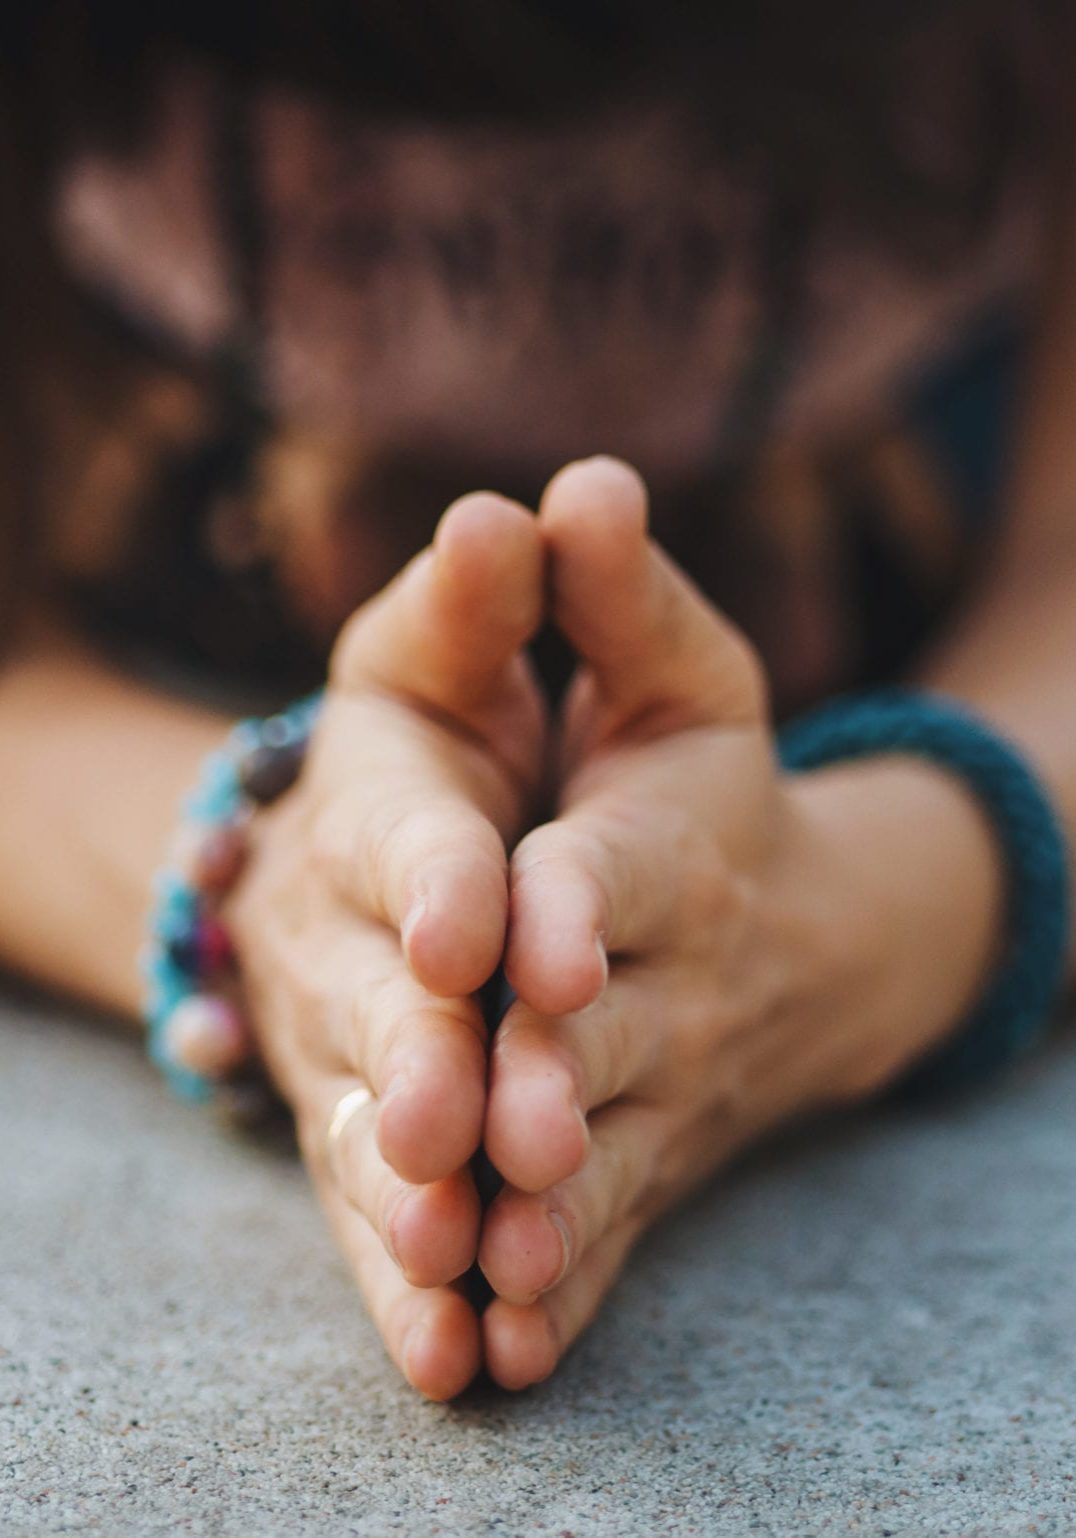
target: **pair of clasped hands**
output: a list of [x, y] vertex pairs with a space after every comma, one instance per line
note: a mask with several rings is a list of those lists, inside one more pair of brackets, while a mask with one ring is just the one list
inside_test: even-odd
[[[456, 1396], [483, 1366], [498, 1384], [516, 1390], [546, 1377], [591, 1319], [643, 1227], [757, 1133], [853, 1084], [855, 1044], [840, 1040], [827, 1052], [807, 1004], [812, 943], [802, 898], [817, 840], [776, 769], [763, 674], [751, 648], [648, 536], [645, 486], [623, 462], [601, 457], [566, 466], [547, 487], [537, 514], [486, 491], [463, 497], [445, 512], [432, 543], [347, 623], [335, 648], [324, 709], [300, 784], [259, 819], [257, 851], [231, 915], [260, 1051], [295, 1112], [302, 1153], [388, 1351], [414, 1387], [435, 1400]], [[561, 630], [580, 660], [558, 719], [552, 722], [524, 648], [547, 620]], [[491, 1041], [475, 995], [502, 963], [517, 998]], [[469, 1164], [482, 1145], [506, 1184], [483, 1213]], [[455, 1282], [477, 1260], [496, 1295], [480, 1318]], [[360, 1085], [372, 1092], [327, 1147], [334, 1107]], [[536, 808], [552, 783], [555, 819], [534, 828]]]

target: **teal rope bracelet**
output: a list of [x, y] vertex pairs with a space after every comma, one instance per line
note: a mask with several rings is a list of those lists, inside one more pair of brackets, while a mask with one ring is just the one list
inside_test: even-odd
[[889, 753], [923, 755], [962, 777], [976, 794], [994, 826], [1006, 859], [1008, 938], [1006, 958], [984, 997], [955, 1036], [923, 1059], [896, 1085], [896, 1093], [924, 1096], [981, 1081], [1028, 1052], [1044, 1033], [1064, 982], [1070, 921], [1070, 884], [1066, 838], [1046, 790], [1019, 750], [963, 706], [940, 696], [891, 690], [837, 700], [782, 730], [777, 744], [783, 768], [803, 772], [837, 761]]

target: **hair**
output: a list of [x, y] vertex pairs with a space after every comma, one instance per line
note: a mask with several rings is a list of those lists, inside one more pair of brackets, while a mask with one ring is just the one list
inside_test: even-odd
[[[120, 0], [42, 0], [9, 9], [0, 23], [0, 330], [9, 352], [0, 383], [0, 615], [14, 612], [4, 597], [31, 588], [23, 574], [44, 545], [48, 520], [41, 469], [49, 458], [48, 379], [86, 380], [107, 412], [99, 359], [82, 354], [47, 234], [50, 177], [72, 135], [122, 149], [136, 145], [148, 121], [154, 62], [176, 49], [208, 57], [240, 84], [274, 76], [356, 105], [372, 118], [544, 124], [584, 117], [599, 104], [676, 93], [715, 155], [760, 174], [788, 228], [800, 228], [816, 208], [836, 209], [911, 262], [953, 260], [987, 217], [1011, 158], [1049, 131], [1045, 103], [1018, 68], [1006, 34], [1014, 13], [1047, 38], [1067, 7], [1061, 0], [880, 0], [867, 7], [858, 0], [731, 0], [337, 0], [147, 1], [136, 8]], [[953, 167], [933, 164], [905, 131], [909, 76], [924, 29], [958, 47], [977, 85], [971, 112], [975, 152]]]

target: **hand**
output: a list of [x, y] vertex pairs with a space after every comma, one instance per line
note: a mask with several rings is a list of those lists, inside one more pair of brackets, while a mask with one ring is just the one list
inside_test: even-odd
[[[474, 994], [500, 963], [505, 940], [508, 895], [506, 846], [524, 823], [546, 751], [541, 699], [520, 649], [539, 623], [543, 602], [543, 552], [534, 517], [501, 498], [477, 493], [449, 508], [430, 547], [348, 622], [335, 648], [327, 697], [299, 784], [257, 819], [255, 852], [228, 912], [262, 1056], [294, 1110], [301, 1147], [333, 1226], [391, 1355], [415, 1387], [438, 1400], [459, 1393], [480, 1366], [480, 1332], [474, 1312], [450, 1284], [475, 1258], [481, 1211], [467, 1164], [479, 1145], [485, 1101], [487, 1039]], [[349, 1119], [330, 1160], [326, 1132], [341, 1095], [368, 1084], [376, 1099]]]
[[516, 1389], [543, 1377], [590, 1320], [637, 1236], [660, 1212], [745, 1144], [787, 1118], [870, 1094], [960, 1017], [988, 967], [1000, 892], [991, 839], [964, 789], [930, 766], [885, 760], [788, 780], [777, 773], [762, 670], [748, 644], [646, 537], [646, 493], [634, 472], [612, 460], [592, 460], [560, 472], [545, 493], [539, 519], [551, 560], [553, 616], [584, 662], [565, 706], [560, 815], [522, 840], [512, 859], [507, 973], [519, 997], [494, 1040], [484, 1143], [508, 1183], [486, 1216], [479, 1261], [498, 1296], [483, 1318], [487, 1368], [502, 1385]]

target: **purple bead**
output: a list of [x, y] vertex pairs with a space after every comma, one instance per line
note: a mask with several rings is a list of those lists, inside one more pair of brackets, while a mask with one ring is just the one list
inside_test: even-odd
[[168, 958], [175, 967], [189, 977], [194, 978], [199, 975], [199, 953], [197, 933], [196, 929], [190, 929], [169, 939], [166, 947]]
[[264, 805], [272, 802], [285, 793], [295, 783], [301, 770], [306, 748], [305, 740], [295, 740], [277, 745], [263, 744], [245, 756], [239, 766], [239, 782], [243, 793], [257, 804]]
[[191, 977], [203, 980], [220, 973], [232, 961], [234, 952], [227, 932], [217, 920], [203, 916], [191, 927], [170, 941], [167, 947], [168, 957], [176, 967]]
[[174, 839], [171, 851], [172, 863], [186, 881], [203, 893], [216, 894], [228, 891], [234, 884], [242, 868], [246, 854], [246, 830], [241, 822], [210, 824], [193, 822], [182, 825]]

